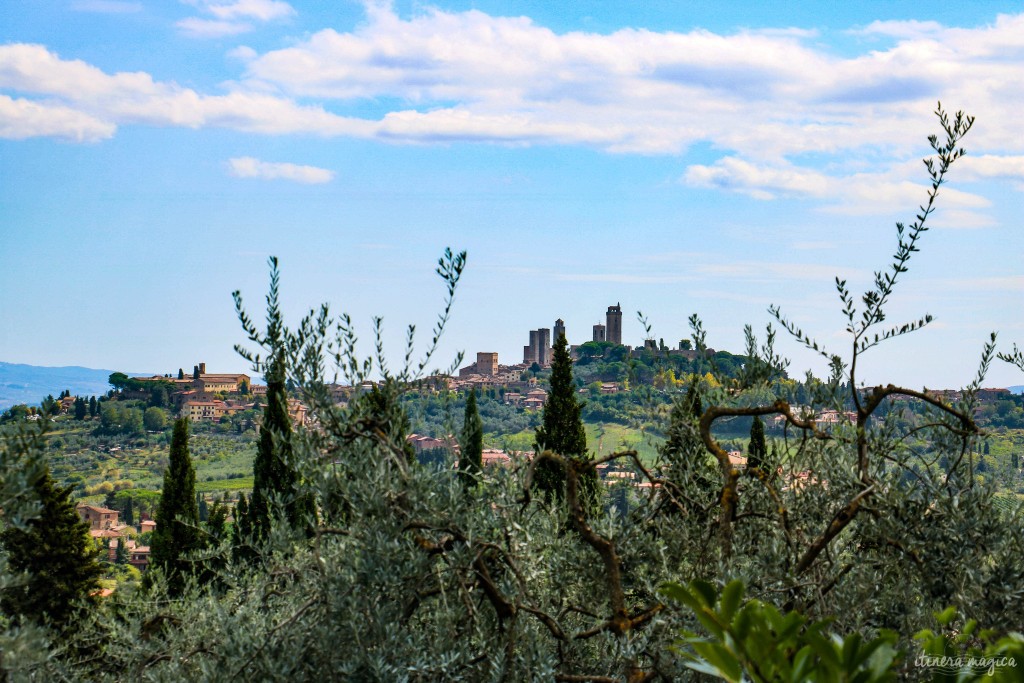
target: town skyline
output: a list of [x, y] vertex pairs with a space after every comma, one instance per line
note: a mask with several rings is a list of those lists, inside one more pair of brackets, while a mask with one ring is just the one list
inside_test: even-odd
[[[686, 318], [701, 315], [712, 347], [740, 353], [747, 322], [762, 338], [774, 303], [833, 353], [848, 353], [833, 278], [844, 278], [858, 295], [895, 250], [895, 221], [910, 223], [925, 194], [926, 136], [937, 132], [936, 103], [977, 116], [921, 245], [887, 312], [895, 324], [935, 315], [929, 328], [866, 355], [862, 367], [864, 382], [949, 387], [970, 383], [989, 332], [998, 331], [1001, 351], [1024, 342], [1021, 201], [1024, 184], [1024, 140], [1018, 134], [1024, 87], [1024, 16], [1016, 3], [988, 1], [964, 5], [866, 2], [837, 7], [653, 3], [631, 8], [586, 1], [565, 7], [533, 2], [345, 2], [326, 9], [317, 3], [251, 0], [156, 3], [139, 0], [73, 0], [44, 4], [15, 0], [0, 10], [0, 256], [0, 361], [41, 366], [76, 366], [158, 372], [167, 358], [200, 358], [225, 371], [249, 370], [232, 346], [244, 342], [230, 295], [240, 289], [250, 314], [261, 320], [270, 255], [281, 257], [281, 300], [289, 323], [324, 300], [353, 316], [365, 355], [372, 353], [372, 317], [383, 315], [385, 350], [400, 359], [406, 324], [417, 325], [421, 349], [444, 297], [432, 267], [445, 247], [468, 251], [468, 264], [435, 366], [445, 368], [457, 352], [493, 351], [514, 360], [529, 341], [523, 331], [552, 327], [561, 318], [573, 343], [589, 340], [610, 302], [621, 302], [623, 343], [642, 344], [639, 310], [669, 347], [690, 336]], [[792, 360], [790, 375], [826, 374], [825, 364], [780, 331], [777, 349]], [[1020, 385], [1019, 371], [996, 362], [986, 385]]]

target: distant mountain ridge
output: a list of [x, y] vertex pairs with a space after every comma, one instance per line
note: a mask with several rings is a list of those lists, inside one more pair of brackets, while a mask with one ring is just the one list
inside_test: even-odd
[[1024, 394], [1024, 385], [1017, 385], [1008, 387], [1007, 388], [1009, 391], [1015, 394]]
[[[16, 404], [38, 405], [47, 395], [56, 396], [67, 388], [73, 395], [91, 396], [104, 394], [111, 389], [108, 379], [113, 370], [87, 368], [78, 366], [56, 367], [46, 367], [0, 362], [0, 412]], [[125, 373], [134, 376], [151, 375], [155, 373]]]

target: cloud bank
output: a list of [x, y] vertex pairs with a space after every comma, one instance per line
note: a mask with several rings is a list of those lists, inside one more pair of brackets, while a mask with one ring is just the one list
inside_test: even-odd
[[[91, 143], [110, 137], [120, 125], [216, 127], [268, 135], [298, 134], [372, 139], [399, 144], [579, 145], [615, 154], [684, 154], [698, 143], [721, 154], [716, 162], [689, 165], [681, 179], [687, 185], [741, 193], [765, 200], [783, 197], [823, 200], [842, 182], [848, 196], [871, 196], [868, 206], [878, 210], [898, 201], [922, 178], [920, 167], [906, 162], [920, 155], [923, 140], [907, 131], [932, 131], [935, 100], [967, 107], [983, 122], [971, 135], [972, 154], [962, 165], [975, 179], [1005, 179], [1019, 187], [1024, 179], [1024, 138], [1019, 133], [1019, 112], [1024, 110], [1024, 15], [999, 15], [989, 26], [948, 27], [932, 22], [875, 22], [850, 32], [871, 46], [849, 56], [835, 54], [815, 32], [797, 28], [719, 34], [699, 29], [685, 33], [625, 28], [608, 34], [553, 31], [525, 17], [497, 17], [476, 10], [457, 12], [429, 8], [404, 18], [387, 5], [370, 3], [364, 21], [347, 32], [328, 27], [292, 41], [289, 47], [261, 52], [242, 45], [229, 52], [240, 69], [235, 78], [216, 92], [201, 92], [139, 72], [108, 73], [83, 61], [65, 58], [41, 45], [0, 45], [0, 136], [17, 139], [41, 135]], [[279, 0], [187, 0], [199, 15], [181, 20], [178, 27], [194, 36], [229, 36], [293, 16], [294, 7]], [[959, 196], [964, 211], [983, 208], [980, 197]]]
[[295, 14], [294, 8], [286, 2], [279, 0], [235, 0], [231, 2], [218, 2], [214, 0], [182, 0], [195, 7], [202, 13], [213, 17], [190, 17], [179, 21], [175, 24], [182, 32], [193, 37], [206, 38], [220, 37], [244, 33], [254, 29], [251, 21], [268, 22]]
[[330, 182], [336, 176], [333, 171], [312, 166], [287, 163], [262, 161], [252, 157], [231, 158], [228, 162], [228, 168], [230, 175], [240, 178], [254, 178], [270, 180], [277, 179], [283, 179], [305, 184], [322, 184]]

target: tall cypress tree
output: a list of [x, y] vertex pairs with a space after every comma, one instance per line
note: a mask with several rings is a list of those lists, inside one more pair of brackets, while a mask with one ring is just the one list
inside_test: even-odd
[[0, 607], [10, 616], [19, 615], [40, 623], [49, 621], [60, 629], [68, 624], [78, 604], [87, 599], [92, 591], [98, 588], [98, 580], [102, 573], [89, 532], [89, 525], [81, 519], [69, 497], [71, 488], [56, 487], [47, 467], [33, 485], [41, 505], [39, 516], [23, 527], [10, 527], [0, 535], [0, 543], [8, 555], [9, 568], [16, 573], [25, 572], [28, 578], [23, 584], [5, 587], [0, 594]]
[[[299, 528], [309, 524], [313, 511], [313, 504], [309, 496], [300, 496], [297, 491], [298, 477], [292, 465], [291, 423], [287, 410], [287, 394], [283, 371], [270, 370], [267, 379], [267, 402], [264, 408], [257, 454], [254, 460], [254, 484], [248, 507], [248, 525], [254, 538], [258, 540], [266, 538], [276, 512], [271, 504], [273, 500], [283, 503], [285, 516], [293, 527]], [[284, 362], [282, 357], [275, 366]]]
[[478, 411], [475, 390], [471, 390], [468, 394], [465, 411], [464, 424], [460, 440], [460, 448], [459, 469], [464, 481], [470, 483], [474, 481], [474, 477], [482, 471], [483, 431], [483, 423]]
[[[564, 457], [580, 457], [586, 454], [587, 448], [585, 431], [581, 417], [582, 404], [578, 403], [572, 376], [572, 363], [564, 334], [559, 336], [555, 343], [550, 382], [551, 390], [543, 410], [542, 424], [536, 431], [536, 447], [538, 451], [549, 450]], [[537, 465], [534, 476], [536, 486], [550, 495], [561, 496], [564, 491], [566, 475], [562, 467], [548, 459]]]
[[233, 512], [232, 543], [235, 548], [235, 553], [236, 557], [247, 556], [242, 550], [252, 536], [252, 531], [250, 527], [250, 517], [247, 500], [244, 493], [240, 493], [238, 501]]
[[759, 416], [755, 416], [750, 431], [750, 439], [748, 450], [747, 466], [752, 467], [763, 468], [766, 461], [767, 451], [764, 429], [764, 425]]
[[133, 500], [129, 495], [126, 499], [123, 512], [124, 516], [124, 523], [130, 525], [134, 526], [134, 511]]
[[170, 449], [169, 464], [165, 471], [163, 489], [157, 515], [157, 526], [152, 539], [151, 562], [165, 570], [171, 594], [180, 594], [184, 586], [184, 576], [188, 571], [190, 565], [183, 560], [183, 556], [202, 547], [195, 490], [195, 471], [191, 462], [188, 444], [189, 435], [188, 418], [181, 418], [175, 422]]

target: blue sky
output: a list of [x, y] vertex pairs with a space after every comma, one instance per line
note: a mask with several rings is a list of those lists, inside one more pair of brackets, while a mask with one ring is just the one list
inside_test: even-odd
[[[833, 281], [838, 274], [861, 292], [895, 249], [894, 221], [910, 222], [925, 194], [923, 166], [936, 101], [978, 117], [921, 248], [889, 311], [893, 323], [931, 313], [937, 320], [926, 330], [871, 352], [863, 364], [863, 380], [948, 388], [970, 382], [987, 332], [999, 330], [1002, 347], [1024, 342], [1021, 210], [1024, 187], [1024, 15], [1014, 2], [932, 3], [861, 2], [826, 8], [817, 3], [599, 2], [302, 3], [279, 0], [7, 0], [0, 13], [0, 361], [168, 372], [203, 361], [212, 369], [243, 369], [231, 346], [242, 340], [229, 293], [240, 288], [256, 314], [266, 289], [268, 254], [281, 257], [285, 306], [294, 316], [324, 300], [357, 319], [369, 350], [370, 317], [381, 314], [395, 359], [406, 323], [428, 331], [443, 297], [432, 266], [445, 246], [469, 251], [469, 263], [439, 362], [458, 351], [498, 351], [501, 362], [518, 362], [530, 330], [564, 318], [571, 343], [585, 341], [609, 304], [622, 302], [626, 343], [642, 344], [639, 309], [668, 344], [689, 336], [685, 320], [694, 311], [704, 318], [712, 347], [741, 351], [744, 323], [763, 329], [773, 302], [834, 352], [847, 352]], [[789, 340], [781, 341], [796, 374], [823, 366]], [[1024, 384], [1009, 366], [995, 365], [987, 385]]]

